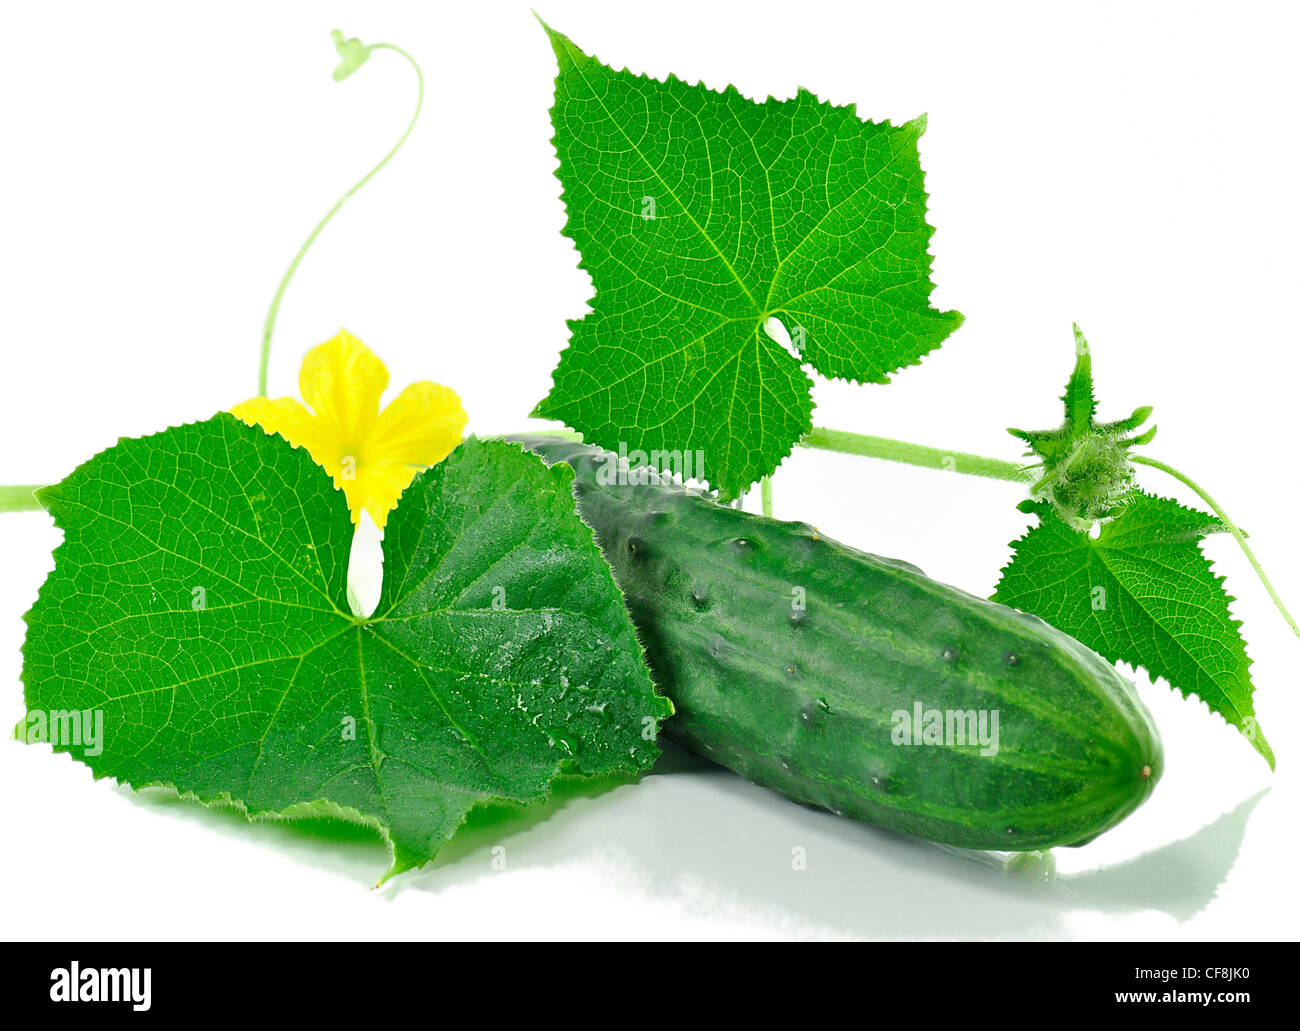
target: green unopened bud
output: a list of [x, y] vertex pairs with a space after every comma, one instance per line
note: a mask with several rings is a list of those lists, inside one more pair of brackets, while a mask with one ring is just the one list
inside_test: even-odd
[[1117, 517], [1136, 488], [1135, 475], [1129, 452], [1132, 447], [1148, 442], [1155, 434], [1154, 426], [1141, 434], [1132, 434], [1153, 412], [1149, 406], [1138, 407], [1127, 419], [1109, 423], [1096, 423], [1091, 368], [1091, 355], [1085, 339], [1076, 325], [1076, 364], [1064, 396], [1065, 420], [1059, 429], [1044, 431], [1009, 430], [1030, 445], [1030, 454], [1039, 458], [1042, 473], [1031, 491], [1033, 498], [1049, 502], [1062, 520], [1084, 532], [1096, 523]]

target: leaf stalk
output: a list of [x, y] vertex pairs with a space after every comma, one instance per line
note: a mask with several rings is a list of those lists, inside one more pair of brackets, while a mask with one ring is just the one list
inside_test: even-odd
[[1027, 483], [1033, 480], [1032, 469], [1016, 463], [962, 452], [845, 431], [815, 427], [798, 442], [803, 447], [868, 457], [922, 467], [1012, 482]]
[[43, 507], [35, 496], [35, 492], [40, 489], [40, 485], [16, 485], [14, 486], [0, 486], [0, 513], [42, 510]]

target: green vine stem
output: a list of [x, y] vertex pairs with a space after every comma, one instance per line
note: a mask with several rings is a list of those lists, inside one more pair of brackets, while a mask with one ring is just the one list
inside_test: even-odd
[[1300, 639], [1300, 630], [1248, 544], [1245, 533], [1232, 521], [1223, 509], [1207, 491], [1189, 477], [1164, 462], [1142, 455], [1130, 455], [1131, 461], [1157, 469], [1176, 479], [1195, 493], [1211, 510], [1235, 540], [1250, 563], [1274, 604], [1295, 635]]
[[[1020, 483], [1032, 482], [1032, 470], [1013, 462], [884, 438], [816, 427], [799, 442], [804, 447], [869, 457], [933, 469]], [[1141, 455], [1132, 455], [1132, 461], [1158, 470], [1176, 479], [1195, 493], [1211, 510], [1237, 542], [1276, 607], [1294, 634], [1300, 639], [1300, 630], [1247, 542], [1245, 533], [1232, 521], [1214, 498], [1192, 479], [1164, 462]], [[37, 486], [0, 486], [0, 513], [35, 510], [42, 508], [34, 495]], [[772, 510], [772, 490], [770, 477], [763, 477], [760, 486], [762, 510], [770, 518]], [[580, 435], [567, 430], [533, 430], [533, 435], [580, 440]]]
[[972, 454], [844, 431], [814, 427], [799, 443], [803, 447], [869, 457], [934, 469], [1015, 482], [1030, 483], [1034, 477], [1031, 470], [1019, 464]]
[[[1033, 472], [1031, 468], [1000, 460], [872, 436], [815, 427], [799, 442], [805, 447], [833, 451], [1014, 482], [1033, 482]], [[1154, 468], [1174, 478], [1192, 490], [1211, 510], [1237, 542], [1280, 614], [1295, 635], [1300, 639], [1300, 630], [1246, 540], [1246, 536], [1208, 492], [1189, 477], [1164, 462], [1141, 455], [1129, 455], [1132, 462]]]
[[16, 486], [0, 486], [0, 513], [41, 510], [43, 506], [39, 502], [35, 496], [35, 491], [40, 489], [40, 485], [20, 485]]
[[300, 263], [321, 232], [348, 200], [388, 164], [409, 138], [419, 118], [423, 104], [425, 88], [424, 77], [419, 65], [410, 54], [397, 46], [385, 43], [364, 45], [355, 39], [344, 40], [341, 33], [336, 30], [332, 35], [342, 60], [334, 73], [334, 80], [342, 81], [367, 60], [371, 53], [382, 50], [394, 52], [409, 62], [417, 75], [418, 93], [414, 112], [405, 130], [397, 142], [379, 162], [347, 191], [324, 216], [311, 232], [294, 257], [275, 292], [264, 326], [258, 375], [258, 396], [267, 396], [268, 370], [272, 336], [282, 298]]

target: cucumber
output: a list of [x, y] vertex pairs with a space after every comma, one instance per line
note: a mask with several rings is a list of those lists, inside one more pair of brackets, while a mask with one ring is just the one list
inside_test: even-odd
[[857, 551], [828, 539], [806, 523], [778, 521], [726, 507], [650, 473], [648, 482], [618, 483], [612, 454], [555, 438], [513, 437], [548, 462], [572, 465], [578, 508], [614, 571], [659, 687], [677, 706], [663, 731], [681, 745], [798, 802], [928, 840], [968, 848], [1020, 851], [1086, 843], [1121, 820], [1144, 802], [1162, 772], [1162, 750], [1157, 730], [1130, 682], [1102, 657], [1040, 619], [931, 580], [911, 565]]

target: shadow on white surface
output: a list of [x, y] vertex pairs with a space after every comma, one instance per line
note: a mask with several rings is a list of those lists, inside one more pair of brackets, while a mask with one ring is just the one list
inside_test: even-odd
[[[498, 875], [575, 866], [656, 902], [693, 913], [758, 921], [778, 936], [806, 935], [884, 938], [1066, 938], [1066, 917], [1080, 910], [1122, 915], [1155, 909], [1183, 922], [1208, 905], [1236, 861], [1249, 817], [1265, 792], [1257, 793], [1190, 836], [1110, 867], [1057, 876], [1052, 856], [989, 853], [931, 845], [790, 802], [669, 744], [654, 772], [641, 781], [561, 782], [551, 800], [522, 810], [480, 809], [431, 866], [391, 880], [382, 892], [395, 903], [407, 891], [442, 893]], [[225, 830], [370, 888], [387, 859], [376, 835], [364, 828], [325, 821], [251, 823], [237, 810], [206, 809], [157, 790], [136, 794], [121, 788], [122, 794], [177, 818], [221, 822]]]
[[858, 937], [1047, 937], [1062, 934], [1065, 915], [1081, 909], [1118, 915], [1156, 909], [1182, 922], [1210, 903], [1236, 861], [1250, 814], [1265, 792], [1257, 793], [1193, 835], [1111, 867], [1056, 877], [1052, 856], [999, 854], [935, 846], [795, 804], [667, 744], [664, 757], [649, 778], [597, 796], [571, 799], [545, 817], [531, 811], [495, 824], [468, 826], [429, 869], [394, 882], [394, 895], [407, 890], [442, 891], [489, 874], [494, 847], [503, 845], [510, 870], [571, 862], [582, 852], [599, 859], [641, 890], [672, 905], [765, 917], [781, 928]]

